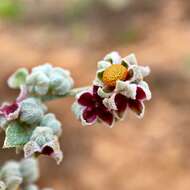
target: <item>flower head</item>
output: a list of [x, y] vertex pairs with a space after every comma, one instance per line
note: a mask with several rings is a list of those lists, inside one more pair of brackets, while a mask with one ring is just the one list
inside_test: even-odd
[[17, 119], [19, 116], [21, 108], [21, 102], [27, 97], [26, 88], [23, 86], [21, 86], [20, 93], [16, 100], [11, 103], [3, 103], [0, 108], [0, 115], [3, 120], [3, 118], [7, 121], [9, 121]]
[[113, 125], [114, 119], [113, 114], [107, 109], [103, 103], [103, 98], [102, 98], [97, 94], [98, 86], [93, 86], [93, 88], [88, 90], [88, 91], [81, 92], [81, 93], [77, 95], [77, 99], [74, 105], [73, 106], [73, 110], [79, 113], [78, 111], [80, 110], [79, 118], [81, 119], [83, 125], [90, 125], [94, 124], [97, 120], [100, 121], [102, 121], [108, 125], [111, 126]]
[[24, 149], [25, 157], [27, 158], [33, 156], [31, 155], [35, 155], [42, 154], [47, 155], [53, 158], [57, 161], [58, 165], [62, 160], [63, 156], [61, 149], [60, 151], [60, 148], [57, 136], [54, 135], [52, 129], [48, 127], [44, 127], [38, 126], [40, 127], [35, 128], [29, 142], [24, 145]]
[[103, 60], [98, 62], [98, 68], [96, 76], [96, 78], [93, 83], [96, 85], [101, 86], [105, 92], [109, 87], [113, 87], [110, 89], [114, 90], [117, 86], [120, 81], [133, 83], [137, 83], [140, 81], [150, 73], [150, 71], [149, 67], [145, 67], [141, 66], [138, 65], [137, 62], [136, 58], [134, 54], [131, 54], [123, 58], [116, 52], [109, 53], [111, 54], [106, 55], [104, 59]]
[[149, 67], [138, 66], [135, 55], [131, 54], [123, 59], [117, 52], [113, 52], [105, 56], [103, 60], [98, 62], [98, 68], [95, 80], [93, 82], [93, 90], [85, 91], [80, 92], [76, 97], [76, 101], [73, 106], [73, 110], [78, 118], [81, 120], [83, 125], [89, 125], [93, 124], [98, 120], [103, 121], [112, 126], [114, 122], [122, 119], [126, 112], [127, 108], [131, 109], [137, 114], [139, 118], [142, 118], [144, 114], [144, 100], [151, 100], [151, 93], [148, 84], [144, 81], [144, 77], [146, 77], [150, 72]]
[[128, 71], [126, 67], [120, 64], [112, 64], [111, 66], [106, 69], [103, 73], [103, 75], [102, 79], [103, 83], [107, 85], [108, 86], [114, 86], [116, 85], [116, 81], [118, 80], [122, 80], [122, 81], [126, 79], [128, 75]]
[[144, 106], [143, 101], [151, 99], [151, 93], [148, 84], [143, 80], [150, 72], [149, 67], [139, 66], [136, 59], [135, 55], [131, 54], [124, 58], [123, 58], [116, 52], [112, 52], [106, 56], [103, 60], [98, 63], [98, 69], [96, 79], [94, 80], [94, 84], [98, 84], [99, 88], [97, 93], [103, 98], [104, 98], [103, 102], [106, 107], [114, 112], [114, 114], [117, 113], [116, 115], [121, 117], [126, 110], [127, 106], [130, 108], [137, 113], [140, 118], [143, 117], [144, 111]]

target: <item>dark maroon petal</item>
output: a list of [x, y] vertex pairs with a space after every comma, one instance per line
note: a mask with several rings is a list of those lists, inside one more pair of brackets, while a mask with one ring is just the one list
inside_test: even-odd
[[119, 113], [120, 112], [124, 112], [126, 110], [127, 106], [127, 100], [128, 100], [125, 96], [121, 94], [117, 94], [115, 97], [115, 103], [117, 107]]
[[106, 108], [102, 106], [103, 107], [98, 108], [97, 113], [99, 118], [104, 122], [111, 126], [113, 122], [114, 118], [112, 113], [107, 110]]
[[17, 103], [15, 101], [13, 104], [9, 105], [5, 105], [1, 110], [4, 114], [8, 115], [15, 112], [19, 107]]
[[50, 146], [45, 146], [42, 151], [41, 153], [45, 155], [46, 155], [50, 156], [53, 152], [54, 153], [53, 147], [52, 149]]
[[88, 123], [91, 123], [95, 121], [97, 117], [97, 114], [95, 109], [89, 107], [87, 108], [83, 111], [83, 115], [82, 115], [84, 120]]
[[101, 104], [102, 104], [102, 100], [103, 98], [98, 95], [98, 92], [99, 86], [93, 86], [93, 96], [94, 100], [93, 98], [94, 104], [94, 105]]
[[143, 110], [143, 103], [142, 102], [138, 100], [134, 100], [130, 99], [128, 102], [128, 105], [131, 109], [132, 110], [140, 116], [142, 114]]
[[83, 93], [80, 97], [79, 96], [78, 103], [84, 106], [89, 106], [89, 107], [93, 106], [94, 102], [93, 104], [93, 95], [91, 93], [87, 92]]
[[146, 98], [146, 94], [142, 88], [138, 87], [137, 88], [137, 93], [136, 91], [137, 95], [136, 93], [136, 99], [139, 100], [144, 100]]
[[98, 96], [97, 91], [98, 93], [99, 86], [93, 86], [93, 95]]
[[93, 86], [93, 92], [94, 104], [101, 104], [102, 100], [102, 97], [99, 96], [98, 93], [99, 86]]

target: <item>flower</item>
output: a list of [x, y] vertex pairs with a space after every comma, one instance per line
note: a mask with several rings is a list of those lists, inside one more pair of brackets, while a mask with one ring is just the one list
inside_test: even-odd
[[136, 58], [134, 54], [131, 54], [123, 58], [116, 52], [111, 52], [113, 53], [107, 54], [103, 60], [98, 62], [98, 68], [95, 80], [94, 79], [93, 84], [102, 87], [98, 90], [98, 94], [103, 97], [107, 97], [111, 95], [112, 92], [116, 91], [118, 92], [121, 87], [120, 86], [121, 82], [123, 82], [122, 85], [126, 87], [126, 89], [129, 83], [133, 83], [136, 84], [143, 80], [147, 75], [149, 75], [150, 71], [149, 67], [139, 66], [137, 62]]
[[104, 98], [103, 102], [105, 106], [108, 110], [113, 111], [115, 117], [119, 119], [123, 118], [125, 112], [127, 107], [131, 109], [141, 118], [143, 117], [144, 113], [144, 109], [145, 107], [143, 101], [151, 99], [151, 92], [148, 85], [143, 79], [150, 73], [149, 67], [139, 66], [136, 59], [135, 55], [131, 54], [123, 58], [116, 52], [113, 52], [105, 56], [106, 57], [102, 61], [98, 62], [98, 69], [97, 73], [96, 78], [93, 83], [99, 86], [98, 91], [98, 95]]
[[37, 96], [42, 96], [49, 95], [47, 96], [54, 95], [65, 95], [73, 86], [73, 80], [70, 75], [70, 72], [67, 70], [63, 69], [59, 67], [53, 67], [53, 66], [49, 64], [45, 64], [33, 68], [31, 74], [28, 75], [26, 79], [26, 85], [30, 94]]
[[19, 103], [15, 101], [16, 102], [14, 102], [11, 104], [7, 103], [3, 103], [1, 107], [0, 108], [0, 114], [4, 116], [7, 120], [13, 120], [18, 118], [20, 111], [20, 105]]
[[148, 85], [143, 81], [138, 84], [139, 85], [133, 84], [132, 83], [130, 87], [130, 83], [128, 88], [130, 89], [131, 88], [131, 91], [130, 90], [126, 92], [132, 92], [127, 94], [125, 93], [122, 94], [122, 90], [120, 93], [114, 93], [111, 97], [107, 98], [105, 98], [103, 102], [106, 107], [110, 110], [114, 111], [114, 115], [119, 119], [122, 119], [127, 108], [129, 108], [136, 113], [139, 118], [141, 118], [144, 116], [144, 112], [145, 108], [144, 103], [145, 100], [150, 100], [151, 96], [151, 93], [146, 85]]
[[[78, 115], [77, 117], [81, 120], [83, 125], [90, 125], [94, 124], [98, 119], [98, 121], [102, 121], [105, 123], [109, 126], [112, 127], [114, 122], [114, 117], [112, 113], [104, 106], [103, 102], [103, 98], [102, 98], [97, 94], [98, 86], [93, 86], [93, 88], [88, 90], [89, 91], [84, 91], [80, 93], [77, 95], [77, 99], [73, 106], [73, 111]], [[80, 111], [80, 115], [79, 113]]]
[[25, 156], [26, 158], [30, 157], [34, 155], [42, 154], [47, 155], [53, 158], [57, 161], [58, 165], [62, 160], [63, 156], [62, 150], [61, 152], [57, 136], [54, 135], [52, 129], [48, 127], [42, 127], [40, 126], [35, 128], [29, 142], [25, 144], [23, 149], [24, 149]]
[[83, 125], [89, 125], [93, 124], [98, 120], [103, 121], [109, 125], [109, 126], [113, 126], [113, 122], [123, 119], [128, 107], [132, 110], [137, 114], [139, 118], [143, 117], [145, 108], [144, 103], [145, 100], [151, 100], [151, 92], [148, 85], [143, 79], [150, 73], [149, 67], [139, 66], [136, 59], [135, 55], [131, 54], [124, 58], [123, 58], [116, 52], [112, 52], [104, 57], [104, 59], [98, 62], [98, 68], [95, 79], [93, 82], [93, 87], [87, 91], [83, 91], [79, 93], [76, 97], [76, 101], [73, 105], [73, 110], [77, 118], [81, 120]]
[[16, 100], [11, 103], [3, 103], [0, 108], [0, 115], [3, 120], [3, 118], [7, 121], [9, 121], [17, 119], [19, 116], [21, 108], [21, 102], [27, 97], [26, 88], [23, 86], [21, 86], [20, 93]]

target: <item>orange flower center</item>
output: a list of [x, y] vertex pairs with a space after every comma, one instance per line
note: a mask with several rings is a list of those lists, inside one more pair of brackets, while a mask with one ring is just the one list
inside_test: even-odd
[[119, 80], [125, 80], [128, 74], [128, 72], [127, 68], [120, 64], [113, 64], [104, 71], [102, 81], [103, 79], [104, 84], [106, 84], [108, 86], [112, 87], [116, 85], [116, 81]]

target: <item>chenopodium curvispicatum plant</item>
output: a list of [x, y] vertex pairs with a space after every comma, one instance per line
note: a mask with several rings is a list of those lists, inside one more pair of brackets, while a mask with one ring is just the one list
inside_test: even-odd
[[[0, 109], [0, 128], [5, 131], [5, 135], [4, 148], [16, 148], [16, 152], [24, 151], [25, 158], [36, 157], [42, 154], [47, 155], [55, 159], [58, 164], [62, 161], [63, 155], [59, 142], [59, 138], [62, 132], [62, 127], [60, 122], [53, 113], [49, 113], [45, 102], [51, 100], [59, 98], [65, 98], [69, 96], [75, 96], [75, 101], [72, 106], [72, 110], [84, 126], [94, 124], [97, 122], [102, 122], [111, 127], [118, 121], [124, 118], [125, 113], [130, 109], [140, 118], [143, 117], [145, 108], [144, 101], [151, 99], [151, 92], [147, 83], [143, 79], [150, 74], [150, 68], [138, 65], [135, 55], [131, 54], [123, 58], [116, 52], [111, 52], [103, 58], [103, 60], [99, 61], [95, 78], [92, 82], [91, 86], [87, 86], [73, 89], [74, 83], [69, 71], [60, 67], [54, 67], [50, 64], [46, 64], [35, 67], [30, 71], [26, 68], [19, 68], [8, 80], [8, 86], [13, 89], [19, 89], [20, 93], [16, 99], [10, 103], [3, 103]], [[27, 186], [27, 190], [35, 190], [36, 186]], [[0, 186], [3, 186], [5, 181], [1, 181]]]
[[[7, 162], [1, 167], [0, 172], [0, 190], [39, 190], [39, 187], [35, 184], [36, 182], [39, 178], [39, 169], [38, 162], [36, 159], [32, 158], [27, 158], [29, 159], [24, 159], [19, 162], [15, 161], [9, 161]], [[41, 190], [51, 190], [53, 189], [45, 188]]]

